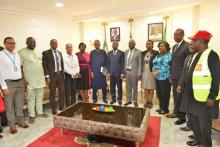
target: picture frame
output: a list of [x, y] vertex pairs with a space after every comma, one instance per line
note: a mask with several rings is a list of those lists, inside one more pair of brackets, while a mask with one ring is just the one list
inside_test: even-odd
[[120, 27], [112, 27], [114, 28], [110, 28], [110, 38], [111, 42], [116, 41], [120, 41]]
[[158, 22], [160, 23], [152, 23], [148, 24], [148, 40], [151, 40], [155, 42], [160, 41], [162, 41], [163, 37], [163, 22]]

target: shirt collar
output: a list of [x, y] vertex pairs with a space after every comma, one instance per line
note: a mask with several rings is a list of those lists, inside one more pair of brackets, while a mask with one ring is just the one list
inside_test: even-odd
[[181, 45], [184, 40], [180, 41], [178, 44], [177, 42], [178, 47]]
[[56, 49], [52, 49], [51, 47], [51, 50], [56, 52], [57, 50]]
[[10, 52], [5, 48], [3, 49], [9, 54], [14, 55], [15, 54], [14, 51], [12, 53]]

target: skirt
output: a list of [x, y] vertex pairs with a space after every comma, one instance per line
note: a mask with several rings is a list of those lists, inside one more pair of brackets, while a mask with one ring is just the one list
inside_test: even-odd
[[149, 64], [145, 64], [144, 67], [142, 75], [142, 80], [141, 85], [143, 89], [155, 89], [155, 80], [152, 76], [150, 69]]
[[86, 70], [80, 71], [81, 76], [82, 77], [78, 79], [77, 85], [77, 89], [80, 90], [89, 90], [90, 88], [89, 70], [88, 69], [84, 69]]

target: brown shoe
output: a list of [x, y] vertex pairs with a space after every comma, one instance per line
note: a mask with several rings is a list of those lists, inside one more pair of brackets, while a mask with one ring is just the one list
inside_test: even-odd
[[34, 124], [35, 122], [35, 117], [29, 117], [29, 122], [30, 124]]
[[15, 128], [10, 128], [10, 133], [12, 134], [16, 134], [17, 133], [17, 129]]
[[191, 131], [191, 128], [187, 127], [180, 127], [180, 130], [184, 131], [188, 132], [186, 131]]
[[38, 115], [43, 118], [48, 118], [50, 116], [48, 114], [45, 113]]
[[18, 127], [23, 128], [28, 128], [30, 126], [28, 124], [24, 123], [20, 123], [19, 122]]

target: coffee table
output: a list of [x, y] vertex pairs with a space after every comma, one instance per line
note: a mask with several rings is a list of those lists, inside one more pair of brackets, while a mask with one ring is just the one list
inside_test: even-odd
[[148, 109], [142, 108], [128, 107], [112, 105], [115, 111], [115, 112], [111, 113], [99, 112], [93, 110], [92, 108], [102, 105], [100, 104], [78, 102], [59, 113], [53, 117], [53, 121], [54, 127], [60, 128], [62, 133], [64, 129], [68, 129], [77, 131], [84, 132], [91, 134], [120, 139], [131, 141], [139, 143], [144, 141], [147, 128], [148, 120], [150, 113]]

